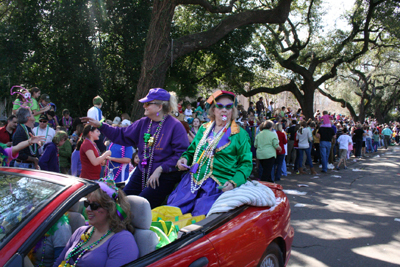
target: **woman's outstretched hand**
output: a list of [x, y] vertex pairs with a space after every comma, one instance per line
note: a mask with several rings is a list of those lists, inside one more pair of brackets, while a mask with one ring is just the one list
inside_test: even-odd
[[102, 124], [98, 121], [92, 118], [88, 117], [82, 117], [80, 118], [82, 122], [87, 123], [88, 123], [93, 126], [99, 128], [101, 125]]

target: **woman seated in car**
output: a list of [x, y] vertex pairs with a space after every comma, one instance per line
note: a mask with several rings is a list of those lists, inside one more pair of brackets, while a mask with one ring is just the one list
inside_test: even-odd
[[130, 223], [131, 219], [130, 205], [127, 201], [124, 193], [115, 186], [115, 182], [111, 180], [99, 182], [100, 188], [89, 195], [84, 203], [89, 221], [89, 226], [83, 226], [77, 229], [67, 243], [53, 267], [86, 266], [94, 266], [98, 267], [105, 266], [121, 266], [133, 261], [139, 257], [139, 250], [133, 235], [134, 229]]
[[193, 216], [207, 214], [216, 199], [224, 192], [235, 188], [245, 183], [252, 170], [252, 153], [250, 149], [250, 141], [248, 133], [234, 122], [237, 116], [237, 102], [236, 97], [232, 92], [217, 90], [207, 101], [207, 105], [209, 114], [210, 122], [201, 126], [198, 132], [190, 146], [178, 161], [177, 165], [180, 170], [190, 170], [182, 179], [177, 188], [170, 194], [167, 205], [179, 207], [183, 213], [192, 213]]

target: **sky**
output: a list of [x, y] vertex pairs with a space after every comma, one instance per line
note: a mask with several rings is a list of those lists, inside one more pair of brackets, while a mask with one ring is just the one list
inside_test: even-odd
[[345, 11], [349, 10], [353, 7], [355, 0], [324, 0], [322, 6], [327, 10], [327, 14], [324, 16], [323, 21], [325, 21], [324, 26], [327, 26], [328, 28], [333, 27], [339, 28], [343, 29], [347, 28], [350, 29], [350, 27], [347, 22], [343, 19], [340, 18], [341, 15], [345, 13]]

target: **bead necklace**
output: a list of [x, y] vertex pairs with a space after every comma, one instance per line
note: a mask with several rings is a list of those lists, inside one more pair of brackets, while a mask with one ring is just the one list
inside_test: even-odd
[[[216, 136], [210, 139], [208, 136], [210, 135], [210, 131], [216, 126], [214, 121], [211, 126], [204, 132], [203, 136], [198, 145], [195, 152], [193, 160], [194, 164], [192, 166], [190, 170], [191, 176], [191, 191], [193, 194], [200, 189], [205, 180], [210, 176], [212, 172], [208, 173], [214, 154], [215, 149], [221, 139], [226, 132], [230, 125], [228, 122], [225, 126], [216, 134]], [[203, 177], [200, 179], [196, 179], [195, 177], [199, 178], [201, 168], [206, 164], [206, 168]], [[199, 158], [198, 156], [201, 149], [204, 149]], [[195, 179], [197, 182], [196, 184]]]
[[[111, 160], [107, 160], [107, 165], [106, 165], [108, 169], [107, 173], [112, 173], [115, 168], [115, 167]], [[114, 176], [113, 180], [115, 181], [118, 177], [122, 171], [123, 164], [121, 163], [116, 174]], [[124, 158], [125, 156], [125, 146], [121, 146], [121, 158]], [[115, 143], [111, 143], [108, 149], [108, 150], [112, 150], [111, 149], [114, 144]], [[109, 164], [111, 164], [113, 168], [109, 168]]]
[[[94, 232], [94, 227], [92, 227], [92, 231], [88, 234], [84, 233], [81, 235], [81, 239], [74, 248], [73, 248], [64, 261], [63, 260], [59, 266], [60, 267], [75, 267], [82, 256], [88, 251], [92, 249], [97, 246], [100, 242], [112, 232], [112, 229], [109, 229], [106, 234], [104, 234], [101, 238], [90, 245], [85, 247], [82, 247], [89, 241], [92, 236]], [[72, 264], [68, 263], [71, 258], [77, 255], [78, 255], [77, 259], [74, 264]]]
[[[37, 149], [37, 144], [33, 144], [29, 146], [29, 149], [31, 153], [31, 155], [36, 155]], [[21, 124], [21, 125], [25, 132], [27, 136], [27, 137], [29, 141], [30, 136], [28, 130], [25, 125], [26, 124]], [[35, 148], [33, 149], [32, 150], [32, 145]]]
[[59, 148], [60, 147], [56, 146], [57, 150], [57, 155], [58, 163], [59, 171], [58, 169], [59, 173], [61, 173], [60, 168], [61, 168], [60, 165], [59, 152]]
[[38, 267], [44, 267], [45, 265], [43, 264], [45, 253], [46, 242], [48, 234], [46, 233], [43, 241], [42, 252], [41, 262], [38, 265]]
[[[142, 191], [146, 186], [147, 180], [149, 179], [153, 161], [155, 148], [155, 144], [157, 143], [163, 124], [167, 116], [165, 116], [161, 121], [157, 127], [157, 128], [152, 137], [150, 133], [153, 122], [151, 119], [151, 121], [148, 128], [147, 133], [144, 134], [144, 144], [143, 159], [141, 163], [143, 168], [142, 175]], [[146, 176], [146, 172], [145, 168], [149, 162], [147, 173], [147, 178]], [[147, 149], [149, 149], [149, 153], [147, 156], [146, 153]]]
[[62, 122], [63, 122], [63, 126], [64, 126], [68, 129], [72, 124], [72, 120], [70, 116], [67, 121], [63, 115]]
[[[49, 125], [47, 123], [46, 129], [46, 133], [45, 140], [47, 140], [48, 133], [49, 129]], [[38, 127], [40, 126], [36, 127], [36, 136], [38, 136], [38, 131], [40, 127]]]

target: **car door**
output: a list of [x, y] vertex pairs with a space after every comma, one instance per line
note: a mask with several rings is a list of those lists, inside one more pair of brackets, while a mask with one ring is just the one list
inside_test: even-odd
[[201, 236], [198, 235], [190, 238], [186, 238], [185, 242], [178, 244], [171, 244], [147, 255], [125, 266], [136, 266], [179, 267], [206, 267], [204, 266], [215, 267], [219, 266], [219, 260], [214, 248], [206, 236], [201, 235]]

